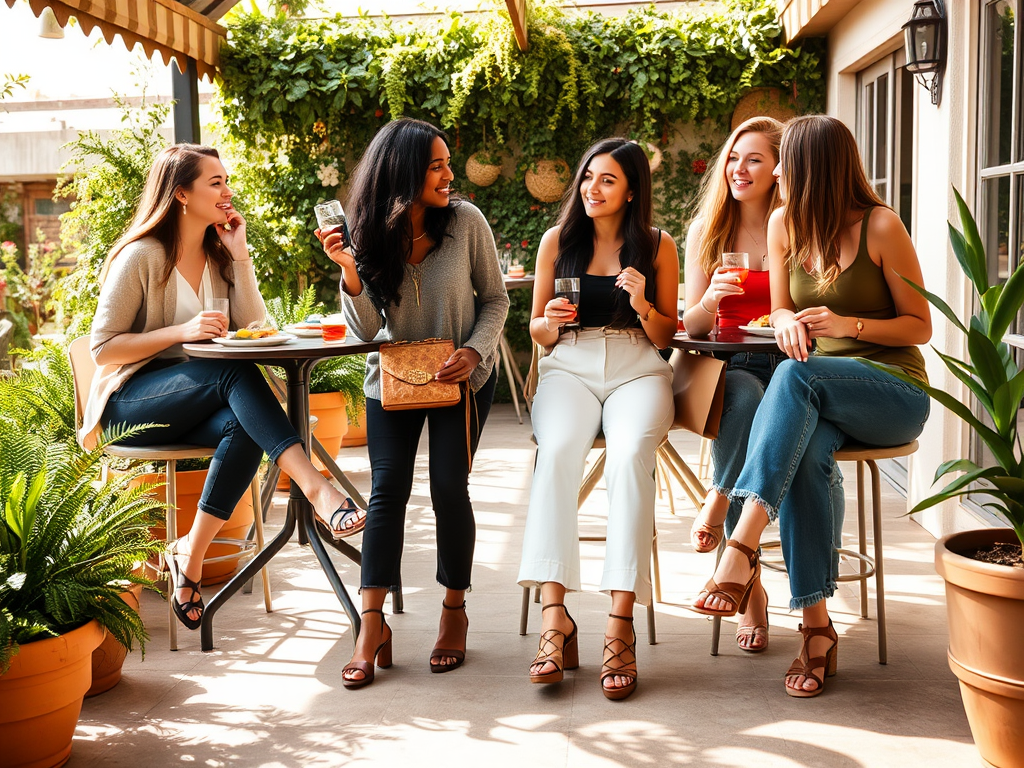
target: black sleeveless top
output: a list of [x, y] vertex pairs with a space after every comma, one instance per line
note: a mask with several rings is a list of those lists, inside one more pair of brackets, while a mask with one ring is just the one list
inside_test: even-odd
[[[582, 328], [605, 327], [611, 325], [614, 316], [619, 288], [615, 287], [616, 275], [606, 276], [583, 274], [580, 283], [580, 297], [578, 309], [578, 320]], [[629, 328], [642, 327], [639, 317], [635, 316], [633, 320], [625, 326]], [[662, 232], [659, 228], [656, 249], [660, 246]]]

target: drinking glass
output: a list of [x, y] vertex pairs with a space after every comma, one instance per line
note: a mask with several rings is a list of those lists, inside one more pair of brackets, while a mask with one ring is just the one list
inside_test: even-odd
[[498, 258], [501, 270], [504, 275], [508, 275], [509, 270], [511, 263], [511, 255], [505, 251], [499, 253]]
[[230, 321], [229, 308], [229, 299], [225, 298], [206, 297], [204, 303], [204, 311], [209, 311], [218, 312], [224, 315]]
[[344, 245], [348, 247], [349, 241], [346, 224], [346, 218], [340, 201], [332, 200], [316, 205], [314, 209], [321, 235], [321, 239], [325, 239], [330, 234], [338, 233], [342, 235]]
[[[580, 295], [580, 282], [579, 278], [555, 278], [555, 297], [565, 297], [574, 308], [578, 306]], [[576, 321], [565, 323], [564, 328], [568, 330], [579, 330], [581, 325]]]
[[722, 253], [722, 266], [724, 271], [736, 275], [741, 286], [748, 277], [749, 269], [749, 255], [745, 252]]
[[347, 326], [345, 322], [345, 318], [343, 314], [332, 314], [322, 317], [320, 323], [322, 331], [322, 335], [324, 343], [341, 342], [345, 340], [347, 333]]

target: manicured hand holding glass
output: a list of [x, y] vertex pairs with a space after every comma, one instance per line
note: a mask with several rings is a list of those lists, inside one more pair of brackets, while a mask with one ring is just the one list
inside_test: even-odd
[[575, 320], [577, 312], [576, 305], [572, 304], [564, 297], [557, 297], [549, 301], [545, 306], [544, 315], [546, 326], [549, 331], [553, 331], [566, 324]]
[[209, 340], [213, 338], [227, 336], [228, 322], [226, 316], [218, 311], [203, 311], [189, 321], [177, 327], [181, 332], [180, 342], [184, 343]]

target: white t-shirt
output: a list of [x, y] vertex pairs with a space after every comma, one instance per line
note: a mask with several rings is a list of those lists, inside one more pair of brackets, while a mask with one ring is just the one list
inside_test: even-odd
[[[176, 302], [173, 325], [180, 325], [186, 323], [203, 311], [206, 297], [212, 295], [213, 291], [208, 261], [203, 271], [198, 294], [175, 266], [172, 275], [176, 282]], [[186, 357], [180, 344], [176, 344], [161, 352], [157, 357], [164, 358], [181, 358]]]

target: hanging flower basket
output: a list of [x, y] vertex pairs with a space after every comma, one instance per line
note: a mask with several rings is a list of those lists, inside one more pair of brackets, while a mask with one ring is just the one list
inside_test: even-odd
[[571, 171], [566, 161], [559, 159], [552, 160], [536, 160], [527, 171], [525, 177], [526, 186], [531, 195], [540, 202], [549, 203], [558, 201], [564, 192], [571, 178]]
[[468, 158], [465, 168], [466, 178], [475, 185], [482, 187], [486, 187], [495, 183], [501, 174], [502, 164], [496, 156], [485, 152], [476, 152]]

